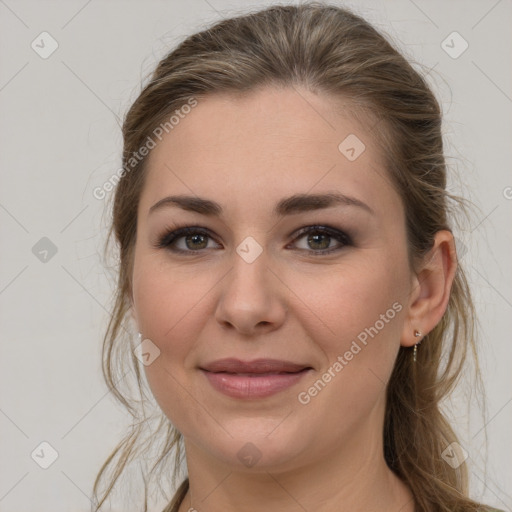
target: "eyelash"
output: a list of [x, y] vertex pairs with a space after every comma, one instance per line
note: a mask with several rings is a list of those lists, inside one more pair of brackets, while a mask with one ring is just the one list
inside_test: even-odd
[[[154, 245], [158, 249], [167, 249], [176, 253], [187, 254], [197, 254], [207, 249], [191, 250], [185, 250], [170, 246], [184, 236], [198, 234], [209, 237], [211, 239], [215, 240], [206, 229], [195, 226], [188, 226], [175, 229], [171, 228], [167, 228]], [[342, 231], [328, 226], [313, 225], [302, 228], [296, 235], [293, 241], [294, 243], [306, 234], [311, 233], [320, 233], [326, 235], [339, 241], [342, 245], [333, 249], [321, 250], [317, 250], [297, 249], [308, 252], [315, 256], [321, 256], [339, 251], [345, 247], [353, 245], [351, 237]]]

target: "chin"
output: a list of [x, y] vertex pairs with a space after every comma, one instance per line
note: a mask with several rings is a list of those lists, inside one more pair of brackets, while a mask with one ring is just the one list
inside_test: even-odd
[[291, 418], [284, 415], [278, 420], [271, 418], [265, 419], [259, 418], [255, 419], [241, 418], [236, 421], [222, 423], [226, 430], [219, 434], [219, 429], [215, 429], [218, 435], [212, 436], [211, 431], [199, 433], [195, 432], [195, 444], [199, 445], [214, 458], [220, 460], [226, 465], [235, 467], [240, 470], [255, 471], [272, 471], [277, 472], [294, 467], [294, 462], [311, 447], [304, 434], [304, 426], [286, 424]]

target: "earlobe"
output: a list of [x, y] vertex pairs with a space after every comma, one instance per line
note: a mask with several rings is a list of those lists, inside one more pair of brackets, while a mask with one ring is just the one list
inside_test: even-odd
[[433, 246], [425, 258], [422, 266], [416, 275], [410, 301], [408, 314], [401, 337], [401, 346], [412, 346], [419, 342], [419, 338], [415, 333], [420, 332], [422, 338], [433, 330], [443, 316], [447, 307], [456, 270], [457, 264], [454, 239], [452, 233], [446, 229], [436, 233]]

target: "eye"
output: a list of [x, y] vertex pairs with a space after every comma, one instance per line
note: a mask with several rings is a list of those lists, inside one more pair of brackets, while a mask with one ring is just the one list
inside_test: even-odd
[[[293, 243], [296, 244], [298, 240], [306, 239], [306, 246], [298, 249], [314, 255], [325, 255], [340, 250], [346, 246], [353, 245], [350, 236], [339, 230], [325, 226], [309, 226], [303, 228], [297, 233]], [[191, 226], [174, 229], [167, 229], [154, 246], [157, 248], [165, 248], [176, 253], [198, 253], [205, 249], [208, 249], [208, 242], [214, 239], [207, 229]], [[332, 238], [338, 242], [338, 246], [332, 247]]]
[[[208, 239], [212, 239], [211, 235], [205, 229], [197, 227], [184, 227], [174, 230], [167, 230], [162, 237], [160, 237], [156, 245], [157, 248], [166, 248], [174, 252], [181, 253], [199, 252], [204, 249], [208, 248]], [[179, 248], [178, 246], [178, 242], [183, 238], [183, 242]]]
[[[305, 239], [306, 247], [299, 249], [308, 251], [315, 255], [322, 255], [331, 253], [340, 250], [345, 246], [352, 245], [351, 237], [342, 231], [324, 226], [309, 226], [300, 230], [294, 241], [296, 243], [298, 240]], [[331, 243], [333, 238], [338, 241], [338, 246], [332, 247]]]

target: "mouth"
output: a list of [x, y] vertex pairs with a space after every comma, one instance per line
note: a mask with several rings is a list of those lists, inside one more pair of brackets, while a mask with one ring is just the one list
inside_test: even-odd
[[199, 368], [215, 390], [233, 398], [249, 399], [268, 397], [291, 387], [296, 384], [307, 374], [314, 370], [308, 365], [286, 361], [270, 359], [261, 359], [253, 361], [243, 361], [236, 359], [222, 359]]

